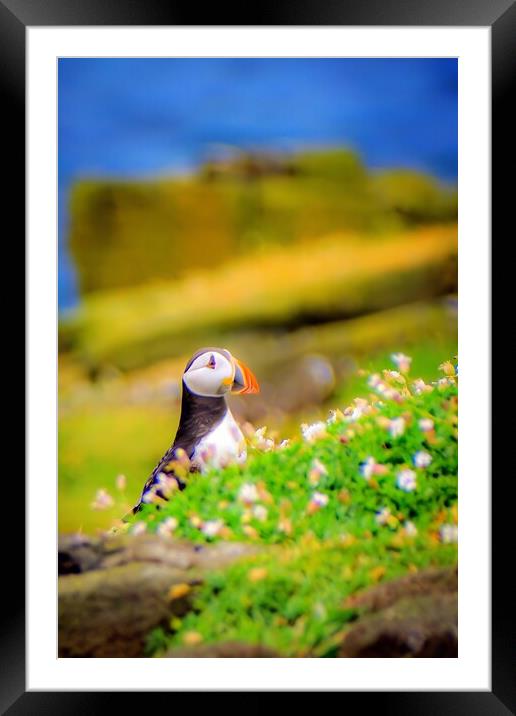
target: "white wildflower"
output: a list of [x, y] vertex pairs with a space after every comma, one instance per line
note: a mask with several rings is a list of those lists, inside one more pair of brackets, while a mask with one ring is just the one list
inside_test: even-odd
[[404, 524], [404, 531], [407, 537], [413, 537], [417, 536], [417, 529], [414, 523], [410, 521], [406, 521]]
[[397, 478], [397, 486], [401, 489], [406, 492], [411, 492], [415, 490], [417, 486], [416, 479], [416, 473], [410, 469], [406, 469], [399, 472]]
[[415, 394], [420, 395], [426, 392], [432, 392], [433, 389], [432, 386], [426, 384], [424, 380], [420, 379], [415, 380], [412, 385]]
[[440, 389], [443, 389], [449, 386], [454, 386], [455, 384], [454, 380], [452, 378], [448, 377], [444, 377], [433, 383]]
[[270, 438], [265, 436], [267, 430], [267, 426], [263, 426], [255, 431], [253, 440], [256, 448], [265, 452], [270, 451], [274, 449], [274, 440]]
[[175, 529], [177, 528], [178, 524], [178, 520], [173, 517], [168, 517], [160, 523], [157, 529], [157, 533], [163, 536], [170, 536]]
[[420, 419], [418, 424], [421, 431], [424, 432], [430, 432], [434, 430], [434, 424], [433, 420], [424, 418], [426, 419]]
[[387, 524], [389, 520], [391, 517], [391, 512], [389, 508], [382, 508], [381, 510], [376, 513], [376, 520], [378, 524], [383, 525]]
[[201, 530], [205, 536], [210, 537], [215, 537], [221, 530], [224, 526], [223, 520], [210, 520], [203, 523]]
[[398, 402], [402, 402], [402, 397], [400, 392], [388, 384], [380, 380], [375, 386], [374, 388], [379, 395], [384, 398], [388, 400], [392, 400]]
[[408, 373], [412, 362], [412, 358], [401, 353], [396, 353], [391, 355], [391, 359], [395, 364], [398, 368], [401, 373]]
[[326, 468], [320, 460], [314, 459], [311, 465], [309, 473], [309, 481], [311, 485], [316, 486], [320, 482], [321, 477], [325, 476], [329, 473]]
[[318, 439], [326, 435], [326, 425], [323, 421], [319, 421], [311, 424], [301, 424], [301, 430], [303, 437], [306, 442], [313, 442]]
[[239, 497], [239, 500], [245, 504], [251, 504], [259, 500], [259, 493], [257, 488], [255, 484], [249, 483], [245, 483], [240, 489], [238, 497]]
[[114, 501], [110, 494], [104, 489], [99, 489], [95, 496], [95, 500], [91, 504], [91, 508], [95, 510], [104, 510], [109, 508], [113, 506]]
[[457, 542], [458, 536], [458, 527], [453, 524], [443, 524], [440, 529], [440, 538], [443, 543], [453, 543]]
[[368, 382], [369, 387], [376, 389], [382, 382], [380, 375], [377, 373], [370, 375]]
[[398, 417], [390, 421], [389, 428], [389, 432], [391, 436], [395, 438], [400, 436], [404, 433], [406, 425], [404, 418]]
[[337, 409], [333, 409], [329, 411], [329, 415], [326, 422], [329, 425], [339, 422], [344, 418], [344, 416], [341, 410]]
[[319, 507], [323, 507], [327, 505], [329, 501], [329, 497], [325, 494], [320, 492], [314, 492], [311, 498], [311, 502], [315, 505]]
[[131, 529], [131, 533], [134, 535], [138, 535], [142, 534], [146, 532], [147, 526], [145, 522], [141, 521], [139, 521], [134, 524]]
[[359, 467], [361, 475], [367, 480], [371, 478], [374, 473], [374, 469], [376, 464], [376, 462], [374, 458], [370, 456], [360, 464], [360, 467]]
[[428, 452], [424, 451], [419, 451], [414, 454], [413, 459], [413, 464], [418, 468], [426, 468], [431, 464], [432, 460], [432, 456]]
[[350, 422], [354, 422], [363, 416], [371, 412], [371, 407], [368, 402], [364, 399], [360, 398], [355, 398], [352, 405], [347, 408], [344, 412], [345, 419]]
[[268, 514], [268, 512], [266, 508], [262, 505], [255, 505], [252, 510], [252, 514], [254, 518], [261, 522], [265, 522], [267, 518]]

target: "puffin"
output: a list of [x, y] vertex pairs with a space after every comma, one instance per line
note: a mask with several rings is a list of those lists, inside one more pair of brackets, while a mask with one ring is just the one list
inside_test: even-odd
[[132, 511], [133, 515], [141, 510], [143, 503], [154, 502], [156, 497], [167, 501], [172, 488], [183, 490], [186, 485], [182, 478], [181, 465], [186, 465], [189, 472], [203, 472], [212, 467], [222, 467], [231, 462], [242, 463], [247, 457], [245, 437], [233, 416], [226, 401], [227, 394], [259, 394], [259, 384], [254, 374], [242, 361], [237, 359], [226, 348], [200, 348], [188, 361], [182, 377], [182, 398], [180, 419], [175, 439], [158, 463], [145, 483], [139, 500]]

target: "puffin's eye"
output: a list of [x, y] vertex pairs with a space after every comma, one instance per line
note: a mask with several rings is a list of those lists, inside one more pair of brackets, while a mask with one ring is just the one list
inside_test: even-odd
[[214, 355], [212, 354], [207, 365], [210, 369], [215, 369], [216, 365], [216, 361]]

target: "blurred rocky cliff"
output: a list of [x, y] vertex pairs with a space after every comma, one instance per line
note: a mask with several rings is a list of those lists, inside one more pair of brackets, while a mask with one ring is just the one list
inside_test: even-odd
[[457, 214], [457, 195], [454, 189], [441, 185], [430, 176], [410, 171], [368, 172], [357, 154], [349, 150], [337, 148], [287, 154], [228, 151], [206, 162], [196, 174], [168, 179], [138, 182], [85, 179], [77, 183], [72, 192], [70, 218], [70, 246], [82, 294], [114, 288], [141, 285], [156, 279], [174, 280], [199, 267], [213, 268], [250, 251], [274, 245], [293, 245], [301, 241], [315, 241], [332, 232], [357, 231], [363, 234], [391, 232], [423, 225], [454, 222]]

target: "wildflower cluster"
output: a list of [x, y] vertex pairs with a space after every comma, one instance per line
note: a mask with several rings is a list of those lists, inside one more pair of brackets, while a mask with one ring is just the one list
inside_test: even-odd
[[[211, 578], [198, 592], [195, 611], [179, 621], [164, 641], [182, 645], [230, 638], [271, 643], [287, 654], [291, 648], [299, 655], [299, 644], [322, 645], [336, 627], [336, 613], [344, 623], [351, 615], [340, 610], [344, 596], [368, 584], [432, 564], [455, 562], [457, 551], [457, 371], [452, 375], [448, 362], [440, 366], [447, 383], [427, 383], [410, 377], [411, 361], [407, 355], [394, 354], [395, 369], [368, 376], [369, 395], [332, 410], [327, 420], [302, 425], [299, 435], [286, 443], [264, 429], [245, 426], [249, 457], [246, 463], [190, 476], [187, 490], [176, 493], [158, 512], [153, 504], [146, 505], [138, 518], [138, 528], [202, 542], [225, 540], [260, 542], [263, 549], [250, 565], [245, 561]], [[283, 544], [281, 553], [268, 551], [266, 547], [273, 544]], [[257, 620], [247, 615], [260, 614]]]
[[[256, 429], [248, 423], [244, 427], [250, 456], [246, 465], [232, 465], [200, 475], [190, 475], [187, 455], [178, 454], [171, 469], [190, 483], [187, 490], [176, 493], [176, 483], [165, 475], [159, 477], [155, 487], [171, 498], [156, 514], [153, 494], [138, 521], [145, 523], [150, 530], [197, 540], [231, 539], [240, 540], [261, 540], [270, 543], [299, 538], [308, 533], [318, 536], [338, 535], [346, 524], [346, 532], [353, 531], [352, 513], [360, 506], [362, 521], [372, 531], [383, 525], [402, 529], [402, 515], [411, 515], [409, 531], [417, 530], [417, 515], [424, 512], [434, 503], [456, 498], [456, 457], [457, 371], [448, 361], [440, 366], [448, 382], [445, 388], [437, 381], [431, 385], [410, 378], [411, 358], [399, 353], [392, 356], [396, 369], [370, 375], [366, 383], [374, 392], [367, 398], [355, 398], [349, 406], [332, 410], [327, 420], [301, 425], [301, 435], [291, 441], [279, 440], [264, 427]], [[97, 503], [106, 499], [99, 494]]]

